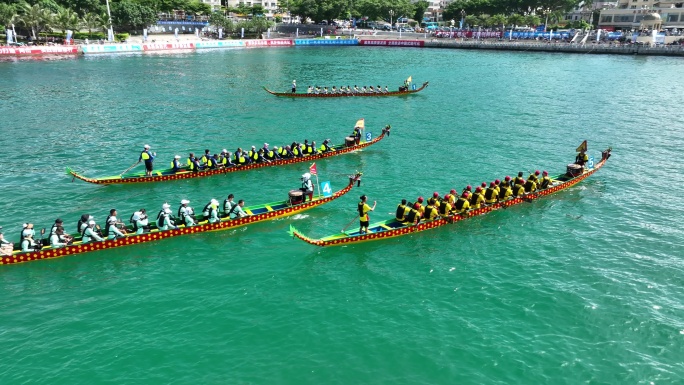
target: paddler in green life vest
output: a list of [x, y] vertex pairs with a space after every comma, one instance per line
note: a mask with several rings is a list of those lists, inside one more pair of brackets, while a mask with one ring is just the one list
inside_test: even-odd
[[501, 183], [499, 187], [500, 188], [499, 193], [499, 201], [503, 201], [508, 199], [512, 194], [512, 189], [510, 184], [511, 178], [510, 176], [506, 176], [504, 182]]
[[358, 145], [360, 144], [361, 134], [361, 128], [359, 127], [354, 127], [353, 131], [351, 135], [354, 139], [356, 145]]
[[360, 226], [359, 233], [363, 234], [367, 233], [370, 219], [368, 214], [370, 211], [374, 211], [377, 202], [375, 200], [372, 208], [367, 203], [367, 196], [365, 195], [360, 196], [360, 201], [357, 206], [357, 210], [359, 214]]
[[258, 152], [255, 147], [256, 146], [251, 146], [251, 148], [247, 155], [249, 159], [250, 163], [256, 163], [258, 159]]
[[323, 153], [330, 152], [334, 151], [334, 149], [329, 146], [330, 140], [331, 139], [325, 139], [319, 149], [319, 152]]
[[172, 172], [176, 173], [182, 170], [182, 166], [180, 162], [181, 156], [179, 155], [175, 155], [174, 159], [171, 163], [171, 166]]
[[196, 163], [198, 162], [195, 156], [194, 157], [194, 153], [190, 153], [188, 158], [186, 160], [186, 167], [191, 171], [197, 172], [198, 171], [198, 167], [196, 167]]
[[154, 157], [156, 156], [156, 153], [150, 153], [150, 146], [146, 144], [145, 143], [144, 148], [144, 149], [141, 153], [138, 162], [143, 161], [144, 161], [146, 170], [145, 173], [146, 176], [152, 176], [153, 166]]
[[234, 156], [234, 163], [237, 165], [244, 165], [248, 163], [248, 159], [245, 154], [241, 148], [238, 148], [235, 153]]
[[539, 188], [542, 189], [547, 189], [551, 184], [551, 180], [549, 176], [548, 177], [548, 173], [545, 169], [542, 173], [543, 176], [540, 183]]
[[469, 193], [465, 191], [464, 191], [461, 196], [456, 202], [454, 208], [457, 213], [462, 214], [466, 212], [470, 208], [469, 197]]
[[208, 161], [211, 157], [210, 151], [209, 149], [205, 149], [205, 151], [204, 155], [200, 158], [200, 162], [202, 166], [206, 166]]
[[485, 200], [485, 199], [482, 193], [482, 188], [478, 186], [473, 194], [471, 194], [470, 201], [470, 207], [473, 209], [478, 209], [482, 206], [481, 205]]
[[214, 154], [212, 157], [208, 158], [207, 163], [207, 168], [210, 169], [218, 169], [219, 165], [219, 159], [218, 154]]
[[221, 168], [225, 168], [233, 165], [232, 161], [231, 160], [230, 152], [227, 151], [227, 149], [223, 149], [219, 157], [219, 167]]
[[535, 175], [530, 175], [528, 179], [525, 183], [524, 186], [526, 194], [527, 193], [533, 192], [537, 189], [537, 185], [535, 181], [536, 177], [533, 176]]
[[268, 143], [265, 143], [264, 150], [264, 154], [263, 154], [265, 159], [271, 161], [277, 160], [279, 157], [277, 151], [279, 150], [277, 146], [273, 146], [272, 150], [268, 148]]
[[498, 198], [498, 194], [496, 188], [496, 186], [494, 182], [490, 182], [490, 183], [489, 187], [485, 190], [484, 199], [485, 197], [485, 203], [489, 205], [497, 203]]

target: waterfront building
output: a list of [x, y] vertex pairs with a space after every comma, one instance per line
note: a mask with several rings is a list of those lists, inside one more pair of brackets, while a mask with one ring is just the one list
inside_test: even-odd
[[[637, 0], [619, 0], [616, 7], [601, 10], [599, 18], [598, 28], [609, 31], [622, 30], [622, 31], [641, 30], [653, 27], [657, 29], [664, 29], [678, 34], [684, 27], [684, 12], [683, 3], [679, 1]], [[653, 18], [657, 18], [660, 23], [653, 23]], [[658, 16], [648, 16], [654, 14]]]
[[[261, 5], [265, 11], [264, 15], [267, 19], [271, 19], [279, 12], [278, 0], [218, 0], [220, 4], [222, 2], [227, 7], [234, 8], [243, 5], [248, 7], [252, 7], [256, 5]], [[201, 0], [206, 2], [211, 0]]]

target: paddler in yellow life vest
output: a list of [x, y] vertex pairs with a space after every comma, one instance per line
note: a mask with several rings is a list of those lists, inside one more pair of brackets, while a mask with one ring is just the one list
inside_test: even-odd
[[258, 152], [255, 147], [256, 146], [251, 146], [251, 148], [247, 155], [251, 164], [257, 162], [258, 158]]
[[472, 187], [471, 185], [467, 185], [462, 192], [462, 193], [466, 193], [466, 198], [468, 198], [469, 199], [472, 194]]
[[543, 176], [540, 183], [539, 188], [540, 189], [547, 189], [551, 184], [551, 180], [549, 176], [548, 177], [548, 173], [545, 169], [542, 173]]
[[511, 178], [510, 176], [506, 176], [504, 182], [501, 183], [499, 187], [500, 187], [499, 196], [499, 201], [503, 201], [508, 199], [512, 194], [512, 189], [510, 184]]
[[498, 197], [500, 193], [500, 180], [498, 179], [497, 178], [494, 182], [495, 186], [496, 194]]
[[421, 205], [424, 201], [423, 197], [421, 196], [417, 198], [417, 200], [414, 205], [414, 209], [418, 210], [418, 213], [419, 211], [421, 217], [424, 217], [425, 206]]
[[273, 149], [268, 149], [270, 150], [265, 151], [264, 156], [267, 160], [271, 161], [276, 160], [279, 158], [279, 154], [278, 153], [279, 149], [277, 146], [273, 146]]
[[401, 203], [397, 206], [395, 217], [396, 220], [400, 222], [404, 222], [406, 220], [406, 216], [407, 212], [411, 209], [407, 207], [407, 203], [406, 199], [402, 199]]
[[537, 188], [537, 185], [535, 181], [536, 178], [532, 175], [530, 175], [530, 176], [526, 182], [525, 181], [524, 188], [526, 193], [534, 192]]
[[323, 153], [335, 151], [332, 147], [329, 146], [330, 140], [331, 139], [325, 139], [319, 149], [319, 152]]
[[445, 195], [444, 200], [446, 200], [451, 206], [453, 208], [455, 203], [457, 199], [457, 194], [455, 189], [451, 189], [449, 193], [450, 194]]
[[497, 203], [498, 197], [496, 186], [494, 182], [490, 182], [490, 183], [489, 187], [485, 190], [484, 196], [485, 200], [485, 203], [489, 205]]
[[144, 148], [144, 149], [141, 153], [138, 162], [143, 161], [144, 161], [145, 166], [146, 170], [145, 172], [146, 176], [152, 176], [153, 166], [153, 162], [156, 155], [156, 153], [150, 153], [150, 146], [146, 144], [145, 143]]
[[421, 205], [417, 202], [415, 203], [414, 203], [413, 207], [407, 206], [408, 208], [408, 212], [406, 212], [405, 219], [405, 224], [408, 225], [417, 225], [420, 221], [422, 216], [421, 212], [416, 208], [420, 206]]
[[223, 149], [219, 159], [219, 167], [224, 168], [229, 167], [234, 165], [232, 162], [231, 157], [231, 153], [226, 150], [228, 149]]
[[513, 184], [514, 185], [520, 184], [524, 184], [525, 183], [525, 179], [523, 177], [523, 173], [521, 170], [518, 174], [518, 176], [514, 179]]
[[174, 159], [171, 163], [171, 166], [172, 172], [176, 173], [182, 170], [182, 166], [180, 162], [181, 156], [179, 155], [175, 155]]
[[589, 158], [584, 149], [576, 156], [575, 164], [577, 164], [581, 166], [584, 166], [589, 160]]
[[451, 211], [453, 207], [450, 202], [453, 198], [454, 197], [450, 194], [446, 194], [443, 200], [439, 203], [438, 208], [438, 212], [440, 216], [446, 217], [446, 216], [450, 215]]
[[360, 197], [360, 201], [357, 206], [357, 210], [359, 214], [360, 222], [360, 226], [359, 233], [363, 234], [367, 233], [370, 219], [368, 214], [371, 210], [373, 212], [377, 202], [375, 200], [372, 208], [367, 203], [367, 195], [363, 195]]
[[520, 197], [525, 194], [524, 184], [527, 182], [523, 181], [519, 181], [513, 185], [512, 190], [512, 195], [515, 197]]
[[297, 143], [291, 150], [294, 157], [302, 157], [303, 155], [303, 151], [301, 147], [301, 144]]
[[540, 184], [539, 183], [538, 179], [540, 175], [540, 171], [538, 170], [537, 170], [533, 173], [532, 173], [528, 176], [528, 180], [533, 180], [536, 184]]
[[476, 209], [480, 208], [481, 204], [484, 203], [485, 199], [482, 193], [482, 188], [478, 186], [475, 191], [470, 197], [470, 206], [472, 209]]
[[434, 198], [430, 198], [428, 201], [428, 205], [425, 207], [425, 211], [423, 216], [425, 219], [427, 221], [436, 219], [438, 216], [438, 212], [435, 206], [436, 202]]
[[462, 214], [469, 210], [470, 206], [469, 200], [469, 196], [468, 192], [464, 191], [461, 196], [456, 202], [454, 208], [456, 212]]

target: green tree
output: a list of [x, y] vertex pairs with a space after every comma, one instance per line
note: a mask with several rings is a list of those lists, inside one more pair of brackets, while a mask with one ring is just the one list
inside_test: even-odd
[[208, 15], [212, 12], [210, 4], [203, 3], [195, 0], [190, 2], [186, 4], [183, 10], [187, 13], [195, 15]]
[[465, 24], [469, 26], [471, 28], [475, 26], [482, 25], [482, 21], [476, 16], [474, 15], [467, 15], [465, 18]]
[[[304, 20], [307, 18], [317, 21], [330, 20], [338, 18], [342, 15], [344, 15], [348, 9], [348, 0], [290, 0], [290, 11], [292, 15], [298, 16]], [[353, 8], [358, 9], [358, 2], [369, 1], [367, 0], [359, 0], [355, 3]]]
[[96, 24], [96, 28], [101, 29], [107, 36], [107, 32], [109, 28], [112, 23], [106, 11], [104, 11], [97, 15]]
[[66, 32], [66, 30], [78, 30], [80, 27], [80, 21], [77, 13], [72, 10], [68, 8], [63, 8], [58, 11], [54, 18], [54, 27], [57, 27], [64, 35]]
[[157, 19], [157, 13], [152, 9], [129, 0], [125, 0], [114, 4], [112, 11], [112, 16], [114, 24], [118, 29], [127, 31], [140, 29], [142, 27], [148, 26], [155, 23]]
[[46, 9], [42, 8], [37, 4], [32, 6], [25, 2], [20, 8], [21, 14], [19, 21], [25, 26], [31, 30], [33, 39], [36, 40], [41, 31], [49, 27], [52, 22], [52, 14]]
[[502, 31], [503, 29], [504, 31], [506, 22], [506, 17], [502, 14], [498, 14], [491, 16], [489, 20], [492, 26], [493, 25], [500, 26]]
[[536, 26], [540, 24], [541, 22], [540, 17], [537, 15], [526, 15], [524, 18], [524, 23], [528, 26]]
[[3, 27], [2, 31], [8, 28], [18, 20], [17, 10], [15, 4], [10, 4], [0, 3], [0, 23]]
[[77, 13], [82, 17], [87, 13], [92, 12], [96, 13], [102, 11], [104, 7], [102, 3], [98, 0], [55, 0], [58, 4], [65, 8], [69, 8]]
[[525, 20], [523, 16], [518, 14], [513, 14], [508, 17], [507, 24], [511, 25], [514, 27], [516, 27], [523, 24]]
[[428, 1], [424, 0], [420, 0], [414, 3], [414, 10], [413, 19], [420, 23], [421, 21], [422, 23], [424, 15], [429, 5]]
[[91, 13], [89, 12], [84, 15], [81, 20], [82, 22], [83, 27], [85, 27], [88, 31], [89, 35], [92, 34], [92, 30], [94, 29], [98, 29], [100, 27], [99, 16], [95, 13]]
[[250, 12], [253, 17], [262, 16], [266, 13], [266, 9], [261, 5], [260, 4], [256, 4], [251, 7]]

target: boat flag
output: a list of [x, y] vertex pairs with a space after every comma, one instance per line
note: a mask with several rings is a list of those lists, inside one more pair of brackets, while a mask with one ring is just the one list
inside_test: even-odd
[[317, 175], [317, 169], [315, 163], [315, 161], [309, 168], [309, 173], [312, 175]]
[[412, 76], [409, 76], [406, 81], [409, 83], [413, 82], [412, 81]]
[[587, 142], [585, 139], [580, 146], [575, 150], [578, 152], [587, 151]]
[[355, 125], [355, 128], [358, 128], [365, 129], [365, 120], [366, 119], [362, 118], [358, 120]]

